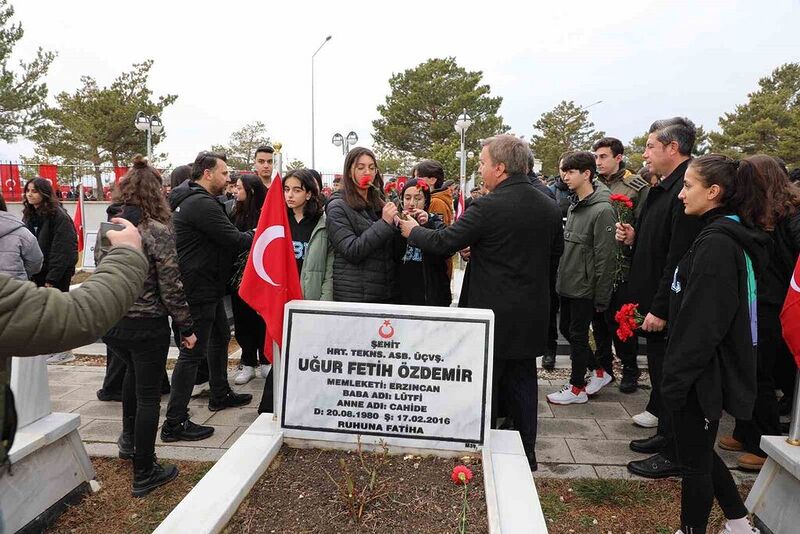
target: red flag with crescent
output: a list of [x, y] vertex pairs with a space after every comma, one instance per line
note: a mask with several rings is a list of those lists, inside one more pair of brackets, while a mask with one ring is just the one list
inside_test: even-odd
[[272, 340], [276, 341], [280, 347], [282, 343], [283, 320], [285, 304], [292, 300], [303, 298], [283, 191], [281, 179], [278, 174], [273, 180], [262, 209], [250, 253], [242, 278], [239, 290], [240, 297], [262, 316], [266, 324], [267, 333], [264, 352], [272, 363]]
[[84, 249], [84, 232], [83, 215], [84, 209], [83, 188], [82, 184], [79, 189], [78, 201], [76, 205], [76, 212], [73, 221], [77, 236], [78, 250], [81, 253]]
[[800, 258], [799, 258], [792, 275], [789, 288], [780, 317], [783, 331], [783, 336], [789, 349], [793, 355], [799, 368], [800, 366]]

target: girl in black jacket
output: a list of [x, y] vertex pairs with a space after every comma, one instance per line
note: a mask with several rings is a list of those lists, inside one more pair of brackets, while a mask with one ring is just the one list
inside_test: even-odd
[[728, 469], [713, 448], [723, 409], [737, 418], [748, 418], [752, 412], [756, 389], [756, 347], [757, 343], [756, 278], [767, 264], [769, 237], [759, 229], [764, 226], [765, 196], [753, 183], [751, 163], [746, 160], [741, 163], [721, 155], [708, 155], [696, 159], [688, 166], [679, 198], [683, 201], [686, 215], [700, 216], [706, 224], [676, 268], [671, 286], [669, 317], [671, 321], [669, 341], [664, 362], [662, 388], [663, 402], [673, 419], [678, 460], [683, 466], [681, 512], [682, 534], [705, 534], [710, 511], [715, 497], [728, 520], [726, 533], [752, 533], [747, 517], [747, 512]]
[[50, 181], [42, 178], [34, 178], [26, 183], [23, 216], [23, 221], [27, 227], [36, 237], [44, 257], [42, 270], [31, 278], [39, 287], [55, 287], [64, 292], [68, 292], [71, 279], [74, 274], [78, 256], [77, 245], [77, 235], [73, 222], [56, 197]]
[[[722, 436], [719, 441], [720, 448], [746, 452], [737, 459], [740, 469], [759, 471], [768, 456], [760, 447], [761, 435], [780, 435], [779, 410], [775, 393], [777, 377], [792, 380], [795, 375], [795, 363], [783, 339], [780, 321], [780, 314], [800, 248], [800, 187], [790, 183], [788, 173], [776, 159], [765, 155], [756, 155], [746, 159], [754, 171], [753, 176], [757, 187], [765, 192], [767, 209], [765, 229], [771, 238], [772, 244], [768, 266], [758, 282], [758, 341], [757, 394], [752, 418], [737, 419], [732, 436]], [[792, 396], [793, 382], [788, 385], [782, 380], [778, 385], [785, 395]]]
[[[448, 271], [447, 258], [427, 253], [416, 247], [407, 244], [407, 240], [398, 234], [396, 241], [395, 255], [398, 262], [396, 276], [398, 295], [398, 303], [410, 305], [449, 306], [452, 301]], [[428, 213], [431, 195], [429, 186], [423, 180], [411, 179], [406, 182], [399, 195], [406, 216], [415, 217], [422, 227], [436, 230], [444, 228], [444, 223], [439, 215]]]
[[397, 206], [391, 202], [383, 202], [383, 181], [373, 153], [366, 148], [358, 147], [349, 151], [344, 164], [342, 190], [334, 194], [326, 207], [328, 238], [334, 249], [333, 280], [333, 301], [387, 303], [394, 301], [394, 274], [393, 241], [397, 231], [394, 220], [398, 212]]

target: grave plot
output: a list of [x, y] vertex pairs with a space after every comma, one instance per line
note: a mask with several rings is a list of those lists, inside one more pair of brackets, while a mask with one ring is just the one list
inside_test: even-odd
[[[485, 310], [311, 302], [287, 304], [281, 359], [275, 363], [276, 414], [262, 414], [164, 521], [156, 532], [321, 532], [362, 531], [447, 532], [460, 531], [465, 517], [467, 532], [547, 532], [519, 434], [490, 429], [493, 313]], [[466, 488], [457, 472], [471, 471]]]

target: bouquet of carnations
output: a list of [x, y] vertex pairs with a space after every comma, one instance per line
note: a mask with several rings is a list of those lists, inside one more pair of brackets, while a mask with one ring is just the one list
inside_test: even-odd
[[[633, 201], [627, 196], [623, 194], [611, 194], [610, 201], [616, 212], [617, 220], [620, 224], [630, 224], [633, 217]], [[627, 280], [627, 276], [630, 266], [628, 261], [624, 253], [622, 246], [618, 246], [615, 257], [614, 289]]]
[[638, 303], [626, 303], [615, 314], [615, 319], [618, 324], [617, 335], [620, 340], [624, 342], [634, 335], [634, 331], [640, 327], [644, 318], [638, 311]]

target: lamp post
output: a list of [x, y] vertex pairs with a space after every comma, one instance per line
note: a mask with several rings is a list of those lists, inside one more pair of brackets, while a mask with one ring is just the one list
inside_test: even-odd
[[358, 136], [354, 131], [350, 131], [345, 138], [341, 133], [335, 133], [332, 138], [332, 144], [338, 147], [342, 147], [342, 153], [346, 156], [350, 149], [350, 147], [355, 145], [358, 141]]
[[462, 195], [464, 194], [466, 177], [466, 163], [467, 155], [465, 151], [465, 133], [472, 124], [472, 120], [466, 112], [465, 108], [462, 113], [457, 119], [454, 126], [456, 132], [460, 134], [460, 148], [459, 152], [460, 162], [460, 173], [459, 188]]
[[147, 116], [144, 112], [140, 111], [136, 114], [134, 124], [138, 130], [147, 132], [147, 155], [148, 161], [152, 162], [152, 134], [160, 134], [163, 130], [163, 125], [160, 119], [157, 115]]
[[314, 59], [316, 55], [333, 36], [328, 35], [312, 56], [311, 61], [311, 115], [312, 123], [311, 127], [312, 145], [312, 154], [311, 167], [315, 169], [315, 115], [314, 92]]

